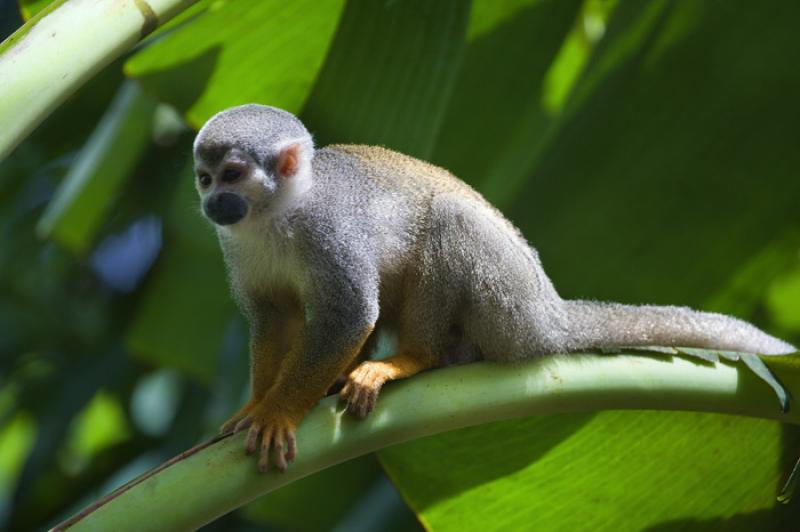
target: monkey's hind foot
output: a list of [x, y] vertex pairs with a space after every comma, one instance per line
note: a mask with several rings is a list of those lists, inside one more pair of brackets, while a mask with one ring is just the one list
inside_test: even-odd
[[380, 365], [382, 363], [369, 361], [363, 363], [350, 373], [346, 382], [340, 393], [340, 398], [346, 402], [348, 411], [359, 418], [363, 418], [374, 409], [381, 387], [388, 379], [385, 368]]
[[432, 367], [431, 363], [406, 354], [400, 354], [381, 360], [364, 362], [351, 372], [345, 385], [340, 392], [340, 398], [346, 402], [348, 411], [359, 418], [365, 418], [374, 408], [382, 386], [388, 381], [409, 377], [425, 369]]

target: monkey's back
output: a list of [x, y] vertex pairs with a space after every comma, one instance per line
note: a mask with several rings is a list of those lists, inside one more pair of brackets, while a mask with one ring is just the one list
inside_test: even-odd
[[[543, 329], [559, 330], [560, 314], [542, 310], [558, 303], [559, 298], [542, 268], [537, 255], [514, 225], [476, 191], [444, 169], [408, 156], [379, 147], [347, 145], [334, 145], [318, 151], [313, 165], [324, 182], [320, 188], [329, 204], [347, 202], [350, 219], [358, 227], [362, 245], [374, 250], [380, 274], [381, 315], [398, 312], [402, 339], [445, 359], [448, 353], [465, 353], [464, 358], [473, 360], [482, 356], [493, 359], [507, 358], [509, 353], [521, 353], [523, 344], [540, 353], [553, 346], [550, 336], [540, 334]], [[460, 329], [465, 344], [457, 346], [439, 344]], [[548, 320], [547, 328], [535, 315]]]
[[502, 225], [504, 230], [508, 230], [523, 244], [527, 245], [518, 229], [505, 218], [500, 211], [491, 204], [479, 193], [463, 181], [445, 169], [421, 160], [383, 147], [363, 145], [332, 145], [326, 148], [353, 158], [368, 170], [363, 174], [379, 187], [409, 200], [408, 204], [426, 211], [436, 196], [444, 194], [453, 194], [485, 210], [486, 214]]
[[454, 193], [470, 200], [488, 204], [477, 192], [445, 169], [407, 155], [378, 146], [356, 145], [334, 145], [329, 148], [355, 158], [369, 169], [368, 176], [379, 185], [403, 192], [410, 197], [416, 197], [421, 203], [432, 194], [441, 193]]

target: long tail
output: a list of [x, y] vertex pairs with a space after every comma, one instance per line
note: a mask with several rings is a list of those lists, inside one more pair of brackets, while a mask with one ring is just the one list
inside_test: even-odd
[[569, 350], [617, 347], [655, 346], [696, 347], [773, 355], [793, 353], [798, 350], [790, 344], [767, 334], [749, 323], [726, 315], [696, 311], [685, 307], [663, 306], [641, 306], [574, 300], [565, 302], [570, 327]]

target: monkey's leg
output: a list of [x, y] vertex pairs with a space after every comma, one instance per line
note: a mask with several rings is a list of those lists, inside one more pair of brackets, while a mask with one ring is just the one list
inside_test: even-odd
[[320, 349], [322, 342], [316, 339], [308, 339], [311, 333], [303, 334], [299, 342], [286, 356], [275, 382], [258, 403], [238, 425], [250, 427], [244, 449], [249, 454], [259, 451], [258, 467], [261, 472], [267, 471], [270, 452], [278, 469], [283, 471], [296, 455], [295, 431], [298, 424], [314, 404], [321, 399], [337, 377], [360, 352], [372, 328], [360, 332], [353, 343], [339, 344], [335, 352]]
[[303, 328], [297, 336], [289, 352], [284, 355], [277, 376], [257, 404], [237, 426], [250, 424], [244, 447], [249, 455], [259, 450], [258, 469], [266, 472], [271, 453], [278, 470], [284, 470], [296, 454], [295, 431], [299, 423], [361, 351], [377, 322], [379, 314], [379, 278], [376, 266], [371, 256], [347, 253], [354, 250], [334, 245], [326, 240], [331, 237], [331, 233], [323, 231], [297, 237], [322, 239], [305, 242], [306, 249], [312, 256], [304, 283], [305, 298], [302, 303]]
[[405, 352], [381, 360], [371, 361], [365, 361], [350, 373], [346, 384], [340, 393], [340, 397], [347, 402], [348, 411], [357, 416], [363, 418], [374, 409], [381, 388], [388, 381], [410, 377], [422, 371], [436, 366], [434, 358], [413, 356]]
[[281, 342], [273, 340], [268, 340], [264, 336], [251, 338], [250, 355], [251, 361], [250, 365], [251, 397], [246, 403], [221, 426], [220, 433], [224, 434], [232, 431], [236, 432], [247, 427], [239, 424], [255, 407], [263, 397], [266, 391], [272, 383], [279, 370], [282, 351], [278, 346]]
[[279, 372], [283, 357], [291, 347], [292, 340], [297, 334], [302, 324], [301, 319], [292, 313], [285, 314], [277, 312], [274, 307], [269, 309], [262, 304], [262, 309], [255, 317], [251, 328], [250, 351], [250, 365], [251, 397], [249, 401], [225, 422], [220, 429], [220, 433], [235, 432], [247, 427], [247, 423], [241, 423], [263, 398], [267, 391], [272, 385]]

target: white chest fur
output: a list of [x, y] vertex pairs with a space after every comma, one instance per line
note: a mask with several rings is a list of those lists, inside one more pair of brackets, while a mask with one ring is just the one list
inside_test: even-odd
[[233, 229], [222, 227], [218, 229], [220, 240], [234, 287], [247, 293], [256, 292], [268, 293], [277, 288], [301, 291], [302, 285], [302, 271], [299, 266], [291, 234], [276, 227], [252, 227], [244, 226]]

